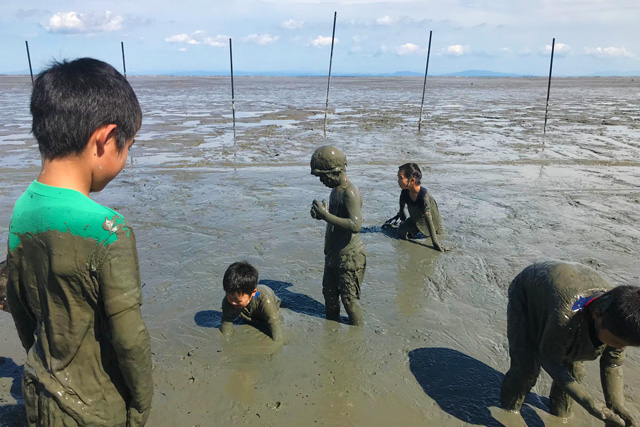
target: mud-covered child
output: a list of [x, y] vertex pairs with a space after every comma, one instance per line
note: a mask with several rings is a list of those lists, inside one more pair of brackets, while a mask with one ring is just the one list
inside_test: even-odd
[[310, 164], [312, 174], [318, 177], [323, 184], [332, 189], [328, 206], [325, 200], [321, 202], [313, 200], [310, 213], [313, 218], [327, 222], [325, 237], [325, 264], [322, 284], [325, 303], [326, 319], [339, 321], [341, 299], [352, 325], [362, 326], [364, 323], [362, 310], [359, 303], [361, 288], [366, 266], [366, 257], [363, 243], [359, 235], [362, 222], [361, 210], [363, 202], [359, 190], [347, 177], [346, 168], [347, 163], [345, 154], [334, 146], [324, 146], [317, 149], [312, 156]]
[[[435, 249], [442, 252], [447, 250], [440, 242], [438, 236], [444, 234], [442, 222], [437, 203], [430, 193], [421, 184], [422, 173], [417, 163], [407, 163], [400, 166], [397, 174], [398, 184], [402, 191], [399, 200], [399, 210], [395, 217], [388, 219], [385, 224], [394, 224], [399, 222], [397, 233], [398, 238], [402, 239], [413, 238], [420, 232], [431, 239]], [[409, 219], [405, 213], [405, 205], [409, 213]]]
[[221, 331], [223, 335], [227, 337], [233, 333], [233, 321], [240, 316], [245, 321], [267, 324], [273, 341], [279, 344], [283, 344], [283, 337], [280, 314], [280, 300], [269, 287], [258, 284], [258, 270], [246, 261], [232, 263], [225, 272], [223, 280], [223, 288], [226, 294], [222, 302], [222, 312]]
[[28, 425], [73, 426], [78, 425], [143, 426], [149, 415], [153, 391], [152, 368], [149, 336], [141, 315], [141, 289], [137, 249], [133, 230], [122, 215], [93, 201], [88, 195], [102, 190], [125, 166], [128, 152], [140, 127], [142, 115], [136, 95], [125, 78], [110, 65], [94, 59], [84, 58], [71, 61], [57, 62], [36, 77], [31, 98], [32, 132], [36, 139], [43, 159], [40, 173], [15, 204], [9, 230], [7, 299], [22, 345], [27, 353], [22, 387]]
[[[640, 287], [620, 286], [613, 288], [595, 271], [579, 264], [556, 262], [532, 264], [515, 277], [508, 289], [507, 331], [511, 364], [502, 384], [501, 405], [504, 410], [520, 411], [526, 396], [536, 382], [541, 366], [553, 379], [550, 395], [550, 413], [560, 417], [568, 417], [573, 399], [592, 415], [610, 425], [623, 426], [635, 425], [634, 419], [624, 405], [622, 365], [625, 358], [625, 346], [640, 346]], [[606, 406], [591, 397], [579, 384], [584, 376], [583, 361], [588, 361], [600, 358], [600, 375]]]

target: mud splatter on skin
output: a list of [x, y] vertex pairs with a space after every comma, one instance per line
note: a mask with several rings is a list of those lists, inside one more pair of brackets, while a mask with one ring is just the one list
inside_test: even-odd
[[[515, 275], [533, 261], [545, 259], [588, 260], [612, 284], [637, 284], [640, 211], [637, 96], [629, 79], [556, 79], [546, 136], [542, 135], [546, 81], [542, 79], [433, 79], [427, 97], [429, 110], [421, 135], [416, 132], [423, 79], [336, 79], [332, 86], [332, 104], [350, 109], [330, 114], [327, 140], [322, 137], [322, 115], [313, 115], [290, 127], [240, 127], [234, 148], [228, 108], [228, 79], [130, 78], [145, 111], [143, 126], [131, 154], [134, 160], [96, 200], [123, 213], [135, 228], [143, 283], [143, 315], [151, 333], [156, 387], [149, 426], [207, 425], [216, 418], [228, 425], [446, 425], [479, 424], [498, 407], [500, 378], [508, 369], [506, 326], [506, 288]], [[309, 201], [318, 198], [321, 185], [308, 171], [309, 153], [323, 144], [336, 144], [349, 155], [349, 176], [363, 195], [363, 227], [379, 226], [398, 210], [397, 166], [411, 159], [423, 166], [424, 179], [437, 198], [449, 243], [459, 248], [438, 256], [426, 241], [401, 242], [378, 232], [360, 233], [367, 250], [367, 274], [362, 299], [365, 322], [361, 337], [350, 337], [348, 325], [324, 321], [321, 286], [324, 230], [309, 215]], [[307, 310], [281, 309], [287, 346], [274, 353], [270, 337], [249, 325], [235, 325], [234, 346], [225, 346], [217, 328], [196, 325], [197, 313], [217, 311], [223, 295], [220, 283], [226, 267], [240, 257], [257, 266], [261, 279], [288, 283], [289, 300], [306, 304]], [[323, 111], [326, 79], [251, 79], [238, 79], [245, 97], [237, 106], [241, 111]], [[39, 171], [39, 155], [28, 134], [19, 145], [0, 145], [0, 229], [7, 231], [13, 203]], [[412, 362], [440, 355], [434, 347], [474, 366], [475, 401], [446, 390], [425, 392], [420, 372], [411, 370]], [[0, 110], [0, 136], [28, 129], [29, 78], [0, 77], [0, 82], [10, 84], [8, 108]], [[551, 381], [543, 374], [526, 403], [529, 426], [556, 423], [545, 405]], [[640, 366], [637, 349], [629, 349], [624, 368], [627, 406], [638, 417]], [[8, 314], [0, 313], [0, 355], [22, 364], [23, 355]], [[461, 390], [470, 383], [433, 361], [442, 382]], [[597, 364], [588, 363], [585, 388], [596, 395], [600, 389]], [[588, 426], [602, 425], [576, 406], [572, 423]], [[0, 396], [12, 403], [10, 378], [0, 378]], [[447, 403], [456, 401], [466, 414], [451, 410]], [[489, 409], [465, 409], [467, 401]], [[200, 119], [199, 125], [184, 127], [182, 123]], [[616, 125], [602, 124], [614, 117]]]

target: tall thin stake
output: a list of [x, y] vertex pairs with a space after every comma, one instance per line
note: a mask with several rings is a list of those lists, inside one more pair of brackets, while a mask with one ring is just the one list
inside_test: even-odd
[[552, 45], [549, 76], [548, 85], [548, 90], [547, 94], [545, 111], [544, 124], [543, 134], [546, 134], [547, 117], [548, 113], [548, 107], [549, 103], [550, 91], [552, 72], [553, 61], [555, 42], [555, 38], [553, 38]]
[[337, 12], [338, 11], [334, 12], [334, 17], [332, 37], [331, 49], [329, 69], [327, 89], [324, 120], [324, 137], [326, 138], [327, 119], [329, 99], [329, 92], [331, 75], [332, 61], [333, 52], [334, 46], [335, 32]]
[[236, 135], [236, 130], [235, 107], [234, 84], [233, 62], [232, 47], [232, 40], [233, 39], [229, 38], [230, 58], [231, 81], [232, 103], [233, 130], [234, 136], [234, 141], [235, 143]]
[[430, 31], [427, 56], [426, 62], [426, 66], [424, 79], [422, 96], [419, 121], [418, 130], [419, 132], [421, 129], [422, 118], [423, 112], [423, 108], [427, 78], [428, 70], [429, 63], [430, 51], [432, 36], [432, 31]]
[[30, 55], [28, 41], [25, 41], [26, 49], [28, 60], [32, 85], [34, 84], [34, 80]]
[[122, 58], [124, 75], [125, 79], [127, 76], [126, 68], [125, 55], [124, 44], [121, 40], [121, 42]]

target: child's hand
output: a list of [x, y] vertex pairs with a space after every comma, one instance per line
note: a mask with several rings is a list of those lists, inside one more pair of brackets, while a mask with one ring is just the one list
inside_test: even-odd
[[322, 203], [316, 200], [314, 200], [312, 204], [310, 212], [313, 219], [314, 218], [320, 220], [325, 219], [328, 213], [328, 206], [326, 200], [323, 200]]

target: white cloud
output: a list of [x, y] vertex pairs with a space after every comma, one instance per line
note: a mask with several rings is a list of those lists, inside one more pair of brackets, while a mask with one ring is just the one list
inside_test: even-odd
[[190, 39], [189, 35], [182, 33], [184, 34], [179, 34], [175, 35], [165, 38], [165, 42], [174, 43], [187, 43]]
[[412, 43], [407, 43], [405, 44], [400, 46], [396, 49], [396, 53], [399, 55], [409, 55], [419, 53], [420, 49], [420, 47], [419, 46]]
[[168, 43], [173, 43], [195, 45], [201, 44], [216, 47], [226, 47], [228, 44], [228, 37], [224, 35], [217, 35], [214, 37], [207, 36], [205, 31], [198, 30], [189, 35], [183, 33], [170, 36], [165, 38], [164, 41]]
[[[572, 49], [570, 46], [562, 43], [555, 43], [554, 52], [554, 53], [565, 54], [569, 53]], [[552, 45], [546, 45], [544, 49], [544, 53], [546, 54], [550, 54], [552, 49]]]
[[366, 41], [368, 38], [368, 36], [365, 36], [357, 35], [352, 37], [352, 41], [357, 44]]
[[469, 52], [470, 50], [468, 46], [459, 45], [459, 44], [457, 45], [451, 45], [446, 48], [445, 52], [447, 55], [456, 56], [461, 56]]
[[224, 47], [228, 46], [228, 43], [229, 37], [224, 35], [217, 35], [214, 37], [206, 37], [202, 40], [202, 44], [214, 47]]
[[600, 47], [592, 48], [588, 47], [584, 49], [586, 54], [600, 57], [621, 57], [634, 58], [635, 56], [632, 52], [625, 48], [609, 47], [604, 48]]
[[183, 47], [178, 49], [179, 52], [183, 52], [187, 51], [187, 48]]
[[278, 40], [280, 36], [273, 36], [269, 34], [252, 34], [241, 39], [246, 42], [256, 43], [260, 45], [267, 45], [272, 44]]
[[376, 19], [376, 24], [381, 25], [393, 25], [395, 24], [400, 20], [396, 17], [384, 16], [384, 17]]
[[47, 32], [72, 34], [77, 33], [88, 33], [113, 32], [121, 30], [124, 19], [120, 16], [116, 15], [109, 11], [85, 14], [73, 11], [69, 12], [59, 12], [50, 17], [48, 23], [44, 27]]
[[298, 21], [291, 19], [282, 23], [282, 27], [286, 29], [292, 30], [299, 29], [303, 28], [305, 22], [303, 21]]
[[[331, 45], [332, 38], [328, 36], [319, 36], [311, 42], [313, 46], [318, 47], [328, 46]], [[338, 43], [338, 38], [335, 38], [335, 43]]]

